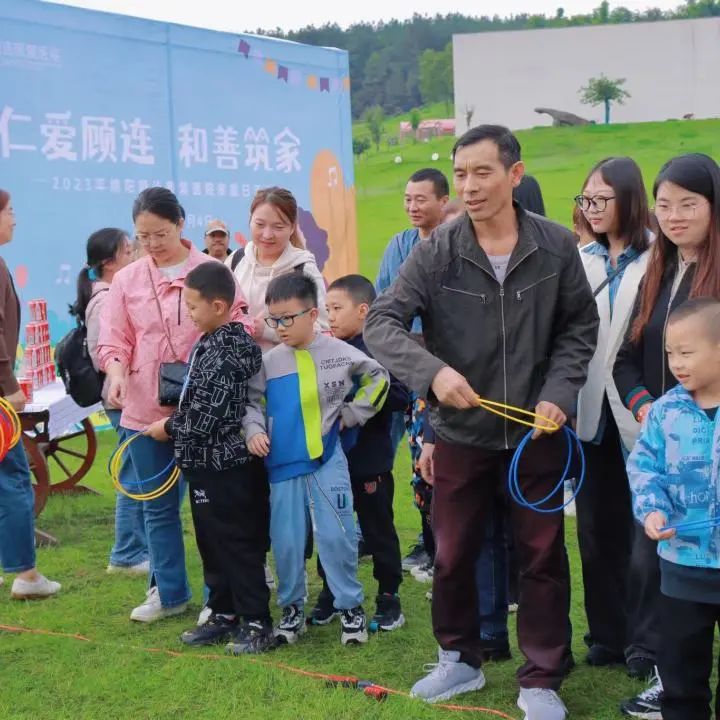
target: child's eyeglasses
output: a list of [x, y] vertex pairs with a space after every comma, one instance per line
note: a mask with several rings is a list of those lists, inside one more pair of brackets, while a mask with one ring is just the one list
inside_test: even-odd
[[310, 312], [314, 308], [310, 308], [298, 313], [290, 315], [285, 315], [278, 317], [265, 317], [265, 323], [272, 329], [276, 329], [281, 325], [286, 328], [292, 326], [296, 318], [303, 316]]

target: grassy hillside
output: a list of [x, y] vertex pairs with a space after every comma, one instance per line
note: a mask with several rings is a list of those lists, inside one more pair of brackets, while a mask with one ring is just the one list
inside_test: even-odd
[[[559, 222], [569, 225], [572, 211], [572, 198], [580, 191], [582, 182], [592, 165], [602, 158], [613, 155], [630, 155], [640, 164], [650, 192], [654, 177], [663, 163], [672, 156], [687, 152], [704, 152], [720, 159], [720, 120], [674, 121], [628, 125], [592, 126], [573, 128], [543, 127], [517, 133], [523, 148], [523, 155], [528, 172], [536, 176], [542, 187], [548, 215]], [[402, 203], [402, 194], [407, 179], [414, 171], [427, 166], [437, 167], [451, 176], [450, 151], [454, 142], [452, 138], [442, 138], [426, 143], [409, 143], [402, 146], [384, 149], [355, 162], [361, 267], [363, 273], [373, 277], [386, 243], [394, 233], [406, 226]], [[402, 156], [402, 164], [394, 164], [394, 157]], [[440, 156], [437, 162], [430, 160], [434, 152]]]

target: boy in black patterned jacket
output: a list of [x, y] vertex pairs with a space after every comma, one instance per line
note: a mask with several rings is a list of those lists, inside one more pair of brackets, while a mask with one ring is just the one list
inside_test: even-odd
[[176, 460], [188, 483], [193, 521], [209, 597], [207, 604], [212, 612], [206, 623], [184, 632], [180, 639], [188, 645], [205, 645], [228, 642], [228, 650], [235, 654], [264, 652], [275, 647], [269, 608], [269, 595], [264, 572], [265, 553], [269, 542], [269, 488], [263, 462], [248, 453], [241, 424], [247, 400], [248, 380], [260, 370], [262, 361], [260, 348], [239, 323], [231, 322], [231, 310], [236, 290], [235, 281], [230, 270], [220, 263], [208, 262], [197, 267], [187, 275], [183, 294], [190, 316], [203, 334], [191, 354], [189, 370], [178, 408], [169, 419], [156, 422], [145, 433], [160, 441], [171, 439], [174, 443]]

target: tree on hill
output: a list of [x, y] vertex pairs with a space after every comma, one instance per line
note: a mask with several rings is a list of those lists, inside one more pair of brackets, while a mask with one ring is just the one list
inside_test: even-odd
[[418, 130], [421, 122], [421, 114], [419, 109], [415, 108], [410, 112], [410, 124], [413, 131], [413, 140], [416, 141], [417, 137]]
[[436, 102], [444, 102], [446, 109], [446, 113], [450, 114], [450, 106], [453, 99], [453, 81], [452, 44], [448, 43], [444, 49], [438, 52], [431, 50], [424, 51], [420, 57], [419, 68], [420, 91], [424, 102], [428, 104]]
[[[634, 11], [622, 6], [611, 9], [606, 2], [600, 2], [593, 12], [568, 16], [562, 7], [554, 15], [548, 16], [530, 12], [507, 17], [467, 16], [457, 13], [427, 17], [415, 14], [410, 20], [353, 24], [345, 30], [336, 24], [327, 24], [321, 27], [308, 27], [287, 33], [278, 29], [270, 31], [257, 30], [258, 33], [314, 45], [340, 48], [349, 51], [353, 115], [359, 119], [368, 108], [380, 104], [386, 113], [404, 113], [421, 104], [420, 58], [427, 49], [440, 54], [452, 40], [453, 34], [522, 30], [536, 28], [556, 28], [592, 25], [660, 21], [691, 18], [720, 17], [720, 0], [686, 0], [682, 5], [679, 0], [675, 11], [662, 11], [654, 7], [644, 11]], [[527, 0], [528, 9], [532, 7], [532, 0]]]
[[366, 122], [372, 139], [375, 144], [377, 152], [379, 151], [380, 145], [384, 132], [384, 127], [385, 115], [382, 107], [377, 105], [367, 109], [363, 117], [364, 122]]
[[366, 137], [360, 138], [353, 138], [353, 151], [354, 155], [360, 158], [370, 149], [371, 145], [370, 139]]
[[612, 80], [601, 74], [599, 77], [590, 79], [587, 85], [580, 89], [582, 103], [594, 106], [603, 104], [605, 111], [605, 123], [610, 124], [610, 110], [612, 102], [623, 105], [625, 99], [630, 98], [630, 94], [622, 87], [626, 81], [624, 78], [620, 79]]

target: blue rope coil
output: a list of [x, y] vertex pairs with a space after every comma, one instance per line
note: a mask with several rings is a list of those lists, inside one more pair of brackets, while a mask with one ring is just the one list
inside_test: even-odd
[[[528, 501], [523, 495], [520, 487], [519, 474], [519, 466], [524, 451], [528, 443], [532, 441], [533, 431], [529, 431], [523, 438], [513, 455], [508, 474], [508, 490], [511, 497], [518, 505], [539, 513], [549, 514], [562, 511], [575, 500], [581, 489], [584, 482], [586, 469], [586, 462], [581, 442], [575, 433], [571, 428], [565, 426], [561, 429], [565, 435], [567, 443], [567, 458], [562, 476], [554, 488], [543, 498], [534, 502]], [[550, 508], [541, 507], [560, 491], [564, 493], [564, 486], [570, 472], [572, 461], [576, 454], [580, 462], [580, 474], [575, 488], [571, 497], [560, 505]]]

